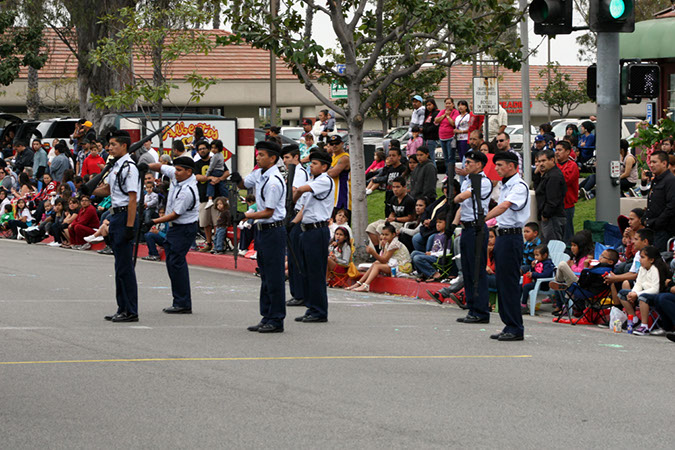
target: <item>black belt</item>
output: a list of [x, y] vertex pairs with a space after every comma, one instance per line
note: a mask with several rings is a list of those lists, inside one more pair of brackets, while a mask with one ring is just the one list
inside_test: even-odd
[[301, 224], [301, 227], [302, 231], [307, 231], [325, 227], [329, 225], [327, 221], [322, 221], [320, 222], [305, 224]]
[[169, 222], [169, 227], [186, 226], [195, 226], [197, 223], [197, 221], [194, 222], [185, 224], [180, 224], [172, 222]]
[[498, 228], [497, 231], [497, 236], [522, 234], [522, 228]]
[[113, 207], [112, 209], [112, 213], [115, 214], [116, 214], [127, 211], [128, 210], [128, 206], [122, 206], [120, 207]]
[[476, 220], [477, 221], [461, 221], [461, 225], [465, 228], [473, 228], [482, 227], [483, 223], [480, 222]]
[[283, 226], [283, 221], [276, 221], [278, 222], [264, 223], [259, 223], [261, 222], [256, 223], [256, 225], [257, 229], [261, 231], [275, 228]]

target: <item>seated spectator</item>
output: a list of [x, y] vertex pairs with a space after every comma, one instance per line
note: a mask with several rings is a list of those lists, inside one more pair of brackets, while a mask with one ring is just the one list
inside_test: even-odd
[[7, 190], [4, 189], [0, 187], [0, 213], [4, 212], [6, 204], [11, 206], [11, 201], [8, 197], [8, 195]]
[[418, 164], [412, 172], [411, 177], [410, 195], [414, 198], [426, 197], [433, 201], [436, 197], [437, 173], [434, 163], [430, 158], [429, 149], [425, 146], [420, 146], [416, 153]]
[[661, 257], [660, 253], [656, 247], [652, 246], [647, 246], [640, 253], [640, 268], [636, 279], [635, 284], [631, 290], [623, 289], [618, 292], [618, 297], [623, 307], [626, 314], [634, 317], [634, 322], [637, 323], [635, 312], [635, 306], [639, 304], [642, 322], [640, 326], [633, 331], [633, 334], [641, 336], [650, 334], [648, 325], [650, 310], [650, 305], [653, 306], [656, 296], [661, 292], [666, 292], [666, 282], [670, 277], [670, 272], [666, 264]]
[[210, 253], [221, 254], [225, 253], [225, 241], [227, 234], [227, 230], [231, 223], [230, 205], [226, 197], [217, 197], [214, 202], [214, 205], [219, 214], [215, 225], [214, 248]]
[[[628, 216], [627, 221], [628, 226], [625, 227], [622, 237], [622, 241], [623, 249], [621, 254], [620, 252], [621, 262], [615, 268], [614, 273], [619, 274], [625, 273], [631, 266], [636, 252], [633, 245], [634, 237], [637, 231], [644, 228], [641, 220], [644, 214], [644, 208], [636, 208], [631, 210]], [[620, 223], [620, 227], [626, 226]]]
[[3, 208], [2, 213], [0, 216], [0, 229], [8, 229], [8, 225], [7, 225], [10, 220], [14, 220], [14, 209], [11, 203], [3, 203]]
[[351, 237], [353, 231], [349, 225], [349, 210], [342, 208], [334, 211], [334, 218], [329, 219], [329, 228], [331, 239], [334, 237], [335, 230], [339, 227], [344, 227], [348, 232]]
[[[143, 257], [142, 260], [155, 261], [160, 261], [161, 259], [157, 249], [157, 245], [163, 246], [166, 241], [166, 236], [168, 229], [168, 222], [164, 222], [164, 223], [153, 225], [149, 231], [145, 235], [145, 239], [148, 250], [148, 256]], [[165, 212], [164, 207], [159, 210], [160, 216], [163, 216]]]
[[55, 215], [56, 213], [54, 207], [50, 201], [44, 201], [44, 212], [41, 216], [38, 226], [40, 231], [43, 233], [42, 236], [49, 233], [49, 229], [54, 222]]
[[386, 157], [383, 151], [376, 151], [374, 156], [374, 160], [371, 164], [366, 170], [366, 181], [368, 181], [372, 178], [377, 175], [380, 170], [385, 167], [385, 161]]
[[82, 163], [82, 167], [81, 176], [88, 176], [95, 175], [101, 172], [105, 165], [104, 159], [100, 156], [99, 151], [97, 146], [91, 144], [89, 154], [85, 158]]
[[6, 225], [6, 229], [9, 229], [13, 232], [9, 239], [17, 239], [19, 230], [27, 228], [31, 226], [34, 220], [27, 206], [26, 199], [21, 198], [16, 201], [14, 217], [16, 218], [8, 221]]
[[[447, 203], [447, 182], [444, 182], [442, 186], [442, 191], [443, 195], [434, 202], [429, 205], [425, 210], [423, 215], [420, 219], [421, 225], [420, 232], [414, 235], [412, 239], [414, 250], [422, 251], [426, 251], [426, 244], [429, 237], [434, 234], [436, 229], [435, 224], [435, 219], [437, 211], [444, 207]], [[460, 191], [460, 186], [458, 180], [453, 180], [452, 189], [455, 194]]]
[[329, 244], [329, 252], [326, 278], [328, 279], [331, 272], [340, 273], [347, 273], [350, 264], [352, 260], [351, 237], [349, 230], [346, 227], [338, 226], [335, 231], [334, 235]]
[[422, 281], [429, 279], [436, 281], [441, 279], [442, 275], [433, 265], [445, 254], [445, 258], [452, 259], [452, 239], [448, 239], [446, 233], [446, 222], [445, 211], [442, 210], [436, 218], [436, 226], [437, 232], [429, 239], [426, 252], [413, 251], [411, 255], [413, 269], [417, 270], [420, 274], [418, 281]]
[[528, 222], [523, 229], [523, 235], [525, 240], [523, 250], [523, 262], [521, 268], [521, 274], [523, 274], [530, 271], [534, 260], [534, 249], [540, 245], [541, 245], [541, 240], [539, 236], [539, 225], [535, 222]]
[[406, 247], [400, 243], [396, 236], [396, 230], [390, 223], [383, 226], [381, 234], [381, 250], [379, 253], [373, 248], [369, 246], [366, 249], [368, 254], [374, 257], [376, 261], [356, 283], [356, 284], [346, 289], [355, 291], [364, 292], [369, 291], [371, 282], [381, 273], [387, 275], [391, 274], [392, 267], [396, 267], [398, 273], [412, 273], [412, 266], [409, 253]]
[[580, 134], [578, 138], [578, 142], [579, 154], [577, 160], [578, 164], [584, 164], [594, 156], [595, 150], [595, 135], [592, 133], [596, 126], [590, 121], [584, 121], [581, 125], [580, 130]]
[[666, 292], [658, 294], [653, 305], [659, 314], [659, 322], [660, 330], [656, 330], [651, 332], [652, 335], [666, 334], [669, 340], [675, 342], [675, 314], [675, 276], [673, 276], [668, 287]]
[[71, 197], [68, 201], [68, 205], [66, 211], [65, 217], [63, 221], [63, 233], [64, 239], [61, 246], [63, 248], [71, 248], [71, 237], [68, 230], [71, 224], [74, 223], [77, 218], [79, 213], [80, 203], [78, 197]]
[[91, 199], [83, 194], [80, 198], [80, 208], [76, 218], [68, 227], [68, 236], [73, 249], [82, 250], [87, 250], [91, 247], [90, 243], [84, 241], [84, 237], [93, 234], [100, 225], [99, 219], [95, 208], [91, 203]]
[[[603, 251], [598, 260], [598, 264], [591, 266], [590, 261], [577, 278], [574, 274], [567, 274], [567, 280], [565, 283], [554, 281], [550, 283], [550, 288], [554, 290], [567, 290], [576, 298], [587, 298], [596, 296], [606, 290], [605, 277], [612, 271], [619, 259], [619, 255], [616, 250], [608, 248]], [[560, 314], [561, 310], [560, 306], [553, 311], [554, 316]], [[582, 313], [578, 310], [577, 315]]]
[[366, 231], [375, 249], [378, 249], [379, 237], [385, 225], [390, 224], [396, 230], [400, 229], [405, 223], [413, 220], [415, 213], [415, 202], [409, 194], [408, 196], [405, 186], [405, 179], [402, 177], [398, 177], [392, 181], [393, 198], [385, 203], [385, 214], [386, 218], [378, 220], [368, 225]]
[[429, 202], [425, 197], [417, 198], [415, 205], [415, 220], [406, 223], [404, 226], [399, 229], [399, 239], [408, 249], [411, 253], [415, 250], [412, 241], [415, 236], [420, 233], [422, 225], [422, 220]]
[[496, 228], [494, 227], [489, 228], [489, 233], [487, 249], [487, 262], [486, 271], [488, 279], [488, 288], [491, 290], [497, 290], [495, 267], [496, 267], [494, 255], [494, 248], [496, 241]]
[[640, 266], [640, 251], [653, 243], [654, 235], [653, 230], [646, 228], [642, 228], [635, 233], [633, 240], [633, 247], [636, 253], [629, 271], [621, 274], [614, 273], [609, 273], [605, 279], [606, 284], [611, 285], [615, 285], [612, 290], [612, 298], [614, 306], [621, 306], [619, 299], [615, 294], [618, 290], [625, 289], [631, 289], [637, 276]]
[[[555, 277], [555, 281], [559, 284], [568, 286], [577, 281], [579, 276], [586, 266], [587, 261], [593, 260], [593, 255], [594, 247], [591, 235], [588, 231], [580, 231], [574, 235], [571, 241], [571, 245], [570, 250], [572, 254], [569, 260], [558, 264]], [[557, 295], [556, 306], [553, 311], [556, 315], [562, 308], [563, 302], [562, 295]]]
[[[530, 293], [534, 288], [538, 279], [545, 278], [552, 278], [555, 268], [555, 267], [550, 257], [548, 247], [545, 245], [539, 245], [534, 250], [534, 259], [532, 262], [531, 270], [523, 274], [523, 279], [527, 281], [523, 286], [522, 293], [521, 308], [523, 313], [529, 313], [528, 305], [528, 301]], [[542, 283], [542, 290], [548, 290], [548, 283]]]
[[392, 146], [387, 154], [385, 167], [380, 171], [379, 175], [372, 178], [367, 187], [366, 191], [366, 195], [370, 195], [375, 190], [382, 188], [386, 189], [385, 198], [385, 202], [390, 199], [393, 195], [391, 184], [394, 179], [398, 177], [405, 177], [408, 173], [408, 167], [404, 164], [402, 162], [400, 149]]
[[57, 198], [54, 203], [54, 219], [52, 224], [49, 229], [49, 233], [54, 239], [54, 241], [46, 245], [53, 247], [60, 247], [62, 244], [64, 228], [63, 222], [65, 219], [65, 209], [66, 202], [61, 198]]

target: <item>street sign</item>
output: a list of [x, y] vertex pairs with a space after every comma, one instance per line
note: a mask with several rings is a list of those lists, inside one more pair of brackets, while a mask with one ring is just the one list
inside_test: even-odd
[[649, 124], [653, 125], [655, 121], [654, 120], [654, 111], [656, 106], [656, 102], [648, 102], [646, 105], [646, 119], [645, 119]]
[[348, 94], [347, 87], [340, 83], [332, 82], [330, 88], [330, 100], [339, 99], [343, 99], [348, 98]]
[[499, 103], [498, 82], [496, 77], [473, 77], [473, 112], [476, 114], [487, 114], [494, 115], [498, 114]]

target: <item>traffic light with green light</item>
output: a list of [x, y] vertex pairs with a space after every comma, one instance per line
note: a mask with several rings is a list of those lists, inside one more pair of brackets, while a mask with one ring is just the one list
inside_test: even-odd
[[534, 0], [529, 6], [529, 15], [534, 23], [534, 32], [538, 35], [546, 35], [551, 36], [559, 34], [570, 34], [573, 30], [572, 18], [573, 10], [573, 0]]
[[589, 28], [595, 32], [610, 32], [629, 33], [634, 31], [635, 27], [635, 0], [591, 0], [590, 5]]

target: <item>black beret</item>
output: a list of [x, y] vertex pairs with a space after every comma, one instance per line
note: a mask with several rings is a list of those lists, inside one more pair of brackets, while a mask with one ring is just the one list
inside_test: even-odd
[[341, 136], [337, 135], [333, 135], [328, 138], [327, 143], [331, 145], [337, 145], [343, 142]]
[[192, 157], [186, 156], [182, 156], [173, 160], [174, 167], [175, 166], [182, 166], [180, 167], [191, 169], [194, 173], [195, 167], [195, 163]]
[[280, 146], [276, 143], [271, 141], [260, 141], [255, 145], [256, 149], [261, 150], [265, 150], [275, 155], [280, 156], [281, 150]]
[[281, 156], [283, 156], [295, 150], [298, 150], [299, 152], [299, 146], [296, 144], [290, 144], [283, 147], [281, 152]]
[[488, 163], [488, 159], [486, 155], [483, 153], [479, 151], [468, 151], [470, 152], [466, 153], [465, 158], [472, 159], [473, 161], [480, 162], [484, 166]]
[[493, 162], [503, 161], [508, 162], [512, 162], [516, 164], [516, 166], [519, 164], [519, 160], [516, 154], [508, 151], [502, 151], [497, 153], [496, 153], [493, 159]]
[[327, 152], [323, 151], [315, 151], [317, 152], [312, 152], [309, 157], [310, 157], [310, 160], [317, 160], [322, 163], [326, 164], [331, 165], [332, 161], [331, 157]]

